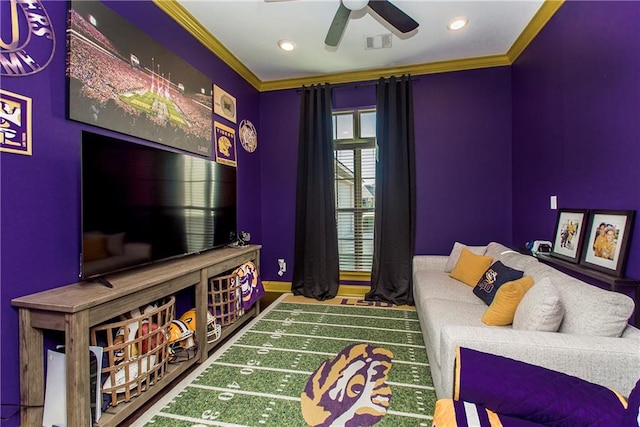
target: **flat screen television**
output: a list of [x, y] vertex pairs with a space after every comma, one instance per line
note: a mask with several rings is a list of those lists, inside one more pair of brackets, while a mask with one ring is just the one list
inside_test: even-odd
[[204, 158], [169, 151], [90, 132], [82, 131], [82, 184], [82, 234], [80, 278], [85, 279], [97, 278], [108, 283], [107, 274], [171, 258], [197, 253], [229, 244], [236, 229], [237, 208], [236, 197], [236, 169]]

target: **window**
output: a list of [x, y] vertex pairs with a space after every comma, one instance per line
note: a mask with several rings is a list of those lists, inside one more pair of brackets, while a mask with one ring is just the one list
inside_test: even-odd
[[375, 206], [376, 122], [376, 111], [370, 110], [339, 111], [333, 113], [333, 131], [335, 166], [336, 209], [340, 271], [370, 272], [372, 267]]

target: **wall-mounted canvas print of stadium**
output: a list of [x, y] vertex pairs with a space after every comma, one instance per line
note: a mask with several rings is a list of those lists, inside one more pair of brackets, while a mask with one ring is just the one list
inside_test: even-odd
[[210, 157], [212, 151], [212, 84], [211, 80], [148, 36], [99, 1], [72, 1], [69, 13], [67, 57], [67, 70], [69, 97], [67, 118]]

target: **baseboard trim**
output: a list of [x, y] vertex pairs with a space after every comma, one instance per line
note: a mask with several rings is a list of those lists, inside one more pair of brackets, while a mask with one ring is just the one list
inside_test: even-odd
[[[366, 293], [370, 290], [370, 286], [346, 285], [339, 285], [338, 296], [364, 297]], [[291, 282], [267, 281], [263, 281], [263, 285], [266, 292], [275, 293], [287, 293], [291, 292]]]

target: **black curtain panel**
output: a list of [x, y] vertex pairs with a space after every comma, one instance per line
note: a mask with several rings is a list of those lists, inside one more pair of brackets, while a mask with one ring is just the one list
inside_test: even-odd
[[300, 123], [298, 152], [294, 265], [292, 285], [292, 294], [323, 300], [335, 297], [339, 286], [339, 265], [335, 203], [331, 89], [329, 85], [316, 85], [311, 87], [303, 87], [301, 94]]
[[415, 245], [415, 152], [412, 83], [410, 75], [398, 78], [380, 79], [377, 85], [377, 125], [378, 162], [376, 168], [375, 218], [374, 233], [374, 247], [371, 290], [364, 297], [370, 301], [384, 301], [400, 305], [405, 304], [413, 305], [412, 278], [412, 261]]

